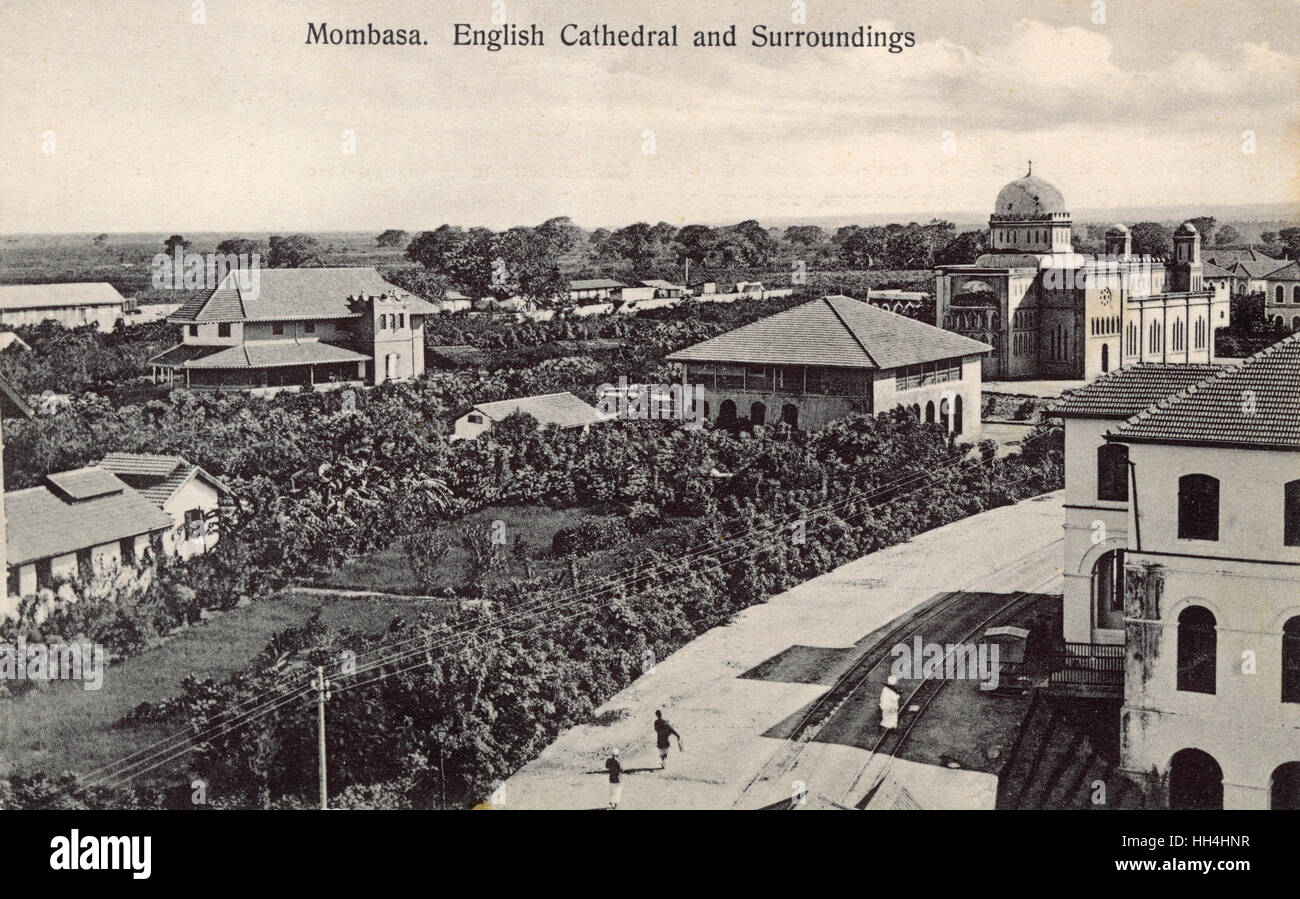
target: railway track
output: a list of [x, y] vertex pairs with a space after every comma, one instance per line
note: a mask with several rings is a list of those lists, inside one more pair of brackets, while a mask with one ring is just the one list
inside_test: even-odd
[[[785, 780], [798, 764], [809, 744], [817, 740], [827, 725], [868, 680], [877, 666], [890, 658], [892, 648], [913, 638], [964, 605], [968, 607], [975, 593], [968, 584], [905, 617], [872, 642], [826, 692], [816, 700], [799, 720], [781, 748], [774, 753], [744, 787], [731, 807], [738, 808], [761, 786]], [[1026, 605], [1038, 595], [1034, 592], [1058, 576], [1054, 573], [1033, 590], [1020, 592], [979, 621], [962, 640], [945, 640], [945, 642], [965, 642], [971, 634], [981, 633], [993, 619], [1012, 615], [1008, 610], [1017, 605]], [[1040, 556], [1063, 542], [1062, 537], [1037, 548], [982, 576], [975, 583], [983, 582]], [[792, 789], [790, 798], [761, 807], [768, 809], [796, 809], [803, 805]], [[891, 734], [886, 731], [870, 750], [871, 754], [854, 782], [860, 779]], [[922, 682], [899, 707], [905, 709], [927, 684], [943, 684], [942, 679]], [[931, 696], [922, 698], [925, 707], [909, 720], [908, 733], [932, 700]], [[901, 733], [895, 753], [906, 738]], [[826, 797], [832, 804], [841, 805], [833, 799]], [[943, 688], [939, 687], [933, 690], [935, 695]]]

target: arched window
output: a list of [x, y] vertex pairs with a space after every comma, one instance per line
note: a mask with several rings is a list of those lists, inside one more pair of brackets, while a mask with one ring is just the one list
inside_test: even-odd
[[1218, 540], [1219, 524], [1219, 481], [1211, 476], [1200, 474], [1185, 475], [1179, 479], [1178, 534], [1179, 539]]
[[1107, 443], [1097, 448], [1097, 499], [1104, 501], [1128, 502], [1128, 449], [1125, 444]]
[[922, 412], [921, 408], [919, 404], [914, 404], [911, 408], [912, 413], [916, 420], [920, 421], [922, 416]]
[[1125, 592], [1125, 550], [1115, 550], [1106, 553], [1094, 564], [1091, 579], [1093, 617], [1096, 627], [1103, 629], [1120, 630], [1124, 628], [1123, 620]]
[[1216, 760], [1205, 752], [1195, 749], [1184, 749], [1175, 754], [1171, 761], [1169, 784], [1169, 804], [1171, 809], [1219, 810], [1223, 808], [1223, 794], [1222, 771]]
[[1275, 290], [1276, 302], [1280, 304], [1284, 302], [1284, 288], [1282, 285], [1278, 285]]
[[1216, 619], [1208, 609], [1200, 606], [1190, 606], [1179, 615], [1177, 627], [1177, 669], [1176, 688], [1180, 691], [1212, 694], [1216, 693], [1216, 664], [1217, 646]]
[[397, 356], [394, 354], [389, 354], [385, 356], [385, 380], [391, 380], [397, 378]]
[[1292, 288], [1292, 303], [1300, 303], [1300, 285], [1294, 285]]
[[1269, 809], [1274, 810], [1300, 810], [1300, 761], [1294, 761], [1278, 766], [1271, 775]]
[[933, 401], [927, 401], [925, 409], [925, 421], [928, 423], [935, 423], [935, 407]]
[[765, 424], [765, 405], [761, 402], [755, 402], [751, 405], [750, 414], [750, 420], [752, 425], [761, 425]]
[[735, 423], [736, 419], [736, 404], [732, 399], [723, 400], [719, 408], [719, 423], [725, 425], [730, 425]]
[[1285, 703], [1300, 703], [1300, 615], [1285, 622], [1282, 630], [1281, 701]]
[[1296, 316], [1292, 318], [1291, 326], [1293, 331], [1300, 330], [1300, 316]]
[[1109, 349], [1108, 344], [1103, 344], [1101, 350], [1101, 371], [1104, 373], [1109, 371]]
[[946, 433], [952, 431], [950, 404], [948, 398], [944, 398], [940, 400], [939, 411], [940, 421]]
[[1300, 480], [1288, 482], [1284, 486], [1284, 546], [1300, 546]]
[[788, 425], [792, 428], [798, 428], [799, 411], [796, 405], [788, 403], [783, 405], [781, 415], [781, 419], [783, 423]]
[[959, 435], [963, 432], [963, 398], [959, 395], [954, 398], [954, 409], [953, 432]]

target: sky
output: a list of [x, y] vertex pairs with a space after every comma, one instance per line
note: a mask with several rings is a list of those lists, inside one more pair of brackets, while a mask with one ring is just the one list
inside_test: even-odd
[[[0, 232], [421, 230], [447, 223], [504, 228], [566, 214], [587, 228], [664, 220], [677, 224], [892, 214], [987, 214], [1000, 187], [1027, 169], [1057, 185], [1071, 208], [1113, 209], [1119, 221], [1126, 206], [1300, 203], [1300, 0], [1000, 0], [989, 2], [790, 0], [575, 0], [541, 3], [522, 0], [318, 0], [0, 0]], [[774, 29], [912, 31], [916, 45], [903, 51], [751, 47], [748, 38], [755, 23]], [[579, 48], [559, 44], [564, 24], [679, 29], [677, 48]], [[309, 22], [337, 27], [418, 28], [427, 44], [405, 48], [307, 45]], [[494, 14], [509, 24], [543, 28], [545, 47], [453, 47], [454, 23], [490, 29]], [[689, 47], [692, 31], [737, 25], [738, 47]]]

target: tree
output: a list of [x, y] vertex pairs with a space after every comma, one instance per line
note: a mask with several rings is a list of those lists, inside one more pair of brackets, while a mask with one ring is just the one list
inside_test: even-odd
[[216, 250], [218, 254], [235, 255], [250, 255], [260, 252], [261, 246], [257, 241], [245, 238], [229, 238], [218, 243]]
[[864, 269], [881, 264], [886, 248], [888, 237], [885, 229], [878, 226], [867, 228], [856, 228], [846, 236], [840, 246], [839, 255], [846, 264], [854, 268]]
[[1136, 256], [1148, 255], [1155, 258], [1164, 259], [1171, 255], [1172, 247], [1172, 231], [1160, 223], [1154, 222], [1139, 222], [1131, 227], [1132, 251]]
[[1282, 229], [1278, 234], [1279, 241], [1284, 245], [1287, 258], [1295, 260], [1300, 258], [1300, 227], [1291, 227]]
[[1191, 224], [1195, 227], [1200, 235], [1203, 247], [1207, 247], [1213, 245], [1213, 239], [1216, 226], [1216, 219], [1212, 216], [1199, 216], [1189, 220]]
[[603, 251], [609, 255], [629, 260], [632, 264], [635, 273], [645, 275], [649, 271], [662, 248], [651, 226], [644, 222], [639, 222], [614, 231], [603, 244]]
[[496, 236], [493, 255], [494, 272], [490, 290], [497, 297], [523, 296], [543, 307], [553, 306], [559, 299], [567, 295], [568, 283], [560, 272], [551, 240], [531, 228], [515, 227]]
[[414, 295], [436, 302], [444, 299], [448, 288], [448, 279], [444, 276], [422, 268], [403, 268], [401, 269], [385, 269], [380, 272], [385, 280]]
[[270, 238], [267, 265], [272, 268], [299, 268], [313, 262], [320, 263], [321, 246], [316, 238], [303, 234], [294, 234], [286, 237], [274, 236]]
[[537, 233], [549, 243], [552, 252], [556, 257], [567, 255], [580, 249], [586, 241], [587, 237], [583, 229], [573, 223], [569, 216], [553, 217], [544, 222], [535, 229]]
[[401, 247], [405, 245], [409, 236], [404, 230], [396, 229], [387, 229], [376, 238], [377, 246], [386, 248], [391, 247]]
[[407, 247], [405, 253], [408, 258], [423, 265], [430, 272], [445, 276], [454, 286], [475, 298], [488, 296], [493, 290], [493, 276], [495, 271], [494, 236], [490, 229], [476, 228], [465, 231], [459, 227], [444, 224], [434, 231], [421, 232]]
[[1224, 225], [1216, 234], [1215, 246], [1220, 247], [1230, 247], [1242, 244], [1244, 242], [1243, 237], [1236, 227], [1229, 225]]
[[173, 234], [164, 241], [164, 252], [169, 255], [175, 255], [177, 246], [185, 250], [192, 244], [182, 236], [177, 234]]
[[779, 249], [776, 242], [767, 231], [755, 220], [747, 220], [734, 225], [731, 230], [743, 236], [750, 246], [750, 250], [746, 262], [753, 266], [769, 265], [775, 258]]
[[699, 265], [703, 265], [712, 251], [716, 242], [713, 229], [707, 226], [693, 223], [682, 228], [676, 234], [677, 253], [678, 261], [683, 262], [688, 259]]
[[960, 233], [952, 238], [935, 256], [935, 263], [940, 264], [971, 264], [981, 255], [989, 251], [987, 230], [973, 230]]
[[886, 248], [886, 265], [892, 269], [919, 269], [931, 267], [932, 233], [917, 225], [911, 225], [890, 235]]
[[109, 236], [105, 233], [102, 233], [95, 236], [93, 243], [97, 246], [103, 246], [106, 242]]
[[842, 245], [848, 238], [858, 231], [862, 230], [861, 226], [855, 225], [846, 225], [837, 229], [836, 233], [832, 239], [832, 242], [838, 245]]
[[785, 231], [784, 237], [787, 242], [800, 244], [806, 246], [824, 242], [826, 238], [825, 232], [822, 228], [812, 225], [789, 226]]

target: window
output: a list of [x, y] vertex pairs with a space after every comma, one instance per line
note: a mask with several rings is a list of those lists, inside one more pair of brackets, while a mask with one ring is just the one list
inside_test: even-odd
[[1215, 617], [1209, 610], [1199, 606], [1190, 606], [1179, 615], [1177, 630], [1177, 679], [1176, 688], [1180, 691], [1212, 694], [1216, 693], [1216, 668], [1217, 638]]
[[134, 565], [135, 561], [135, 541], [134, 537], [129, 537], [119, 540], [119, 551], [122, 567]]
[[276, 322], [272, 324], [272, 335], [284, 335], [284, 326], [282, 322]]
[[316, 330], [315, 322], [309, 321], [304, 324], [304, 332], [308, 334], [314, 334]]
[[933, 401], [926, 402], [925, 413], [925, 421], [928, 423], [935, 423], [935, 407]]
[[1300, 546], [1300, 480], [1287, 482], [1284, 487], [1284, 546]]
[[962, 398], [959, 394], [954, 401], [954, 416], [953, 433], [960, 435], [963, 430], [963, 424], [962, 420], [963, 414], [963, 402]]
[[197, 337], [199, 329], [197, 324], [190, 324], [188, 327], [189, 336], [193, 337]]
[[480, 414], [469, 414], [467, 417], [469, 422], [475, 424], [479, 424], [483, 423], [483, 416]]
[[1109, 371], [1109, 348], [1108, 344], [1103, 344], [1101, 350], [1101, 370], [1104, 374]]
[[1125, 550], [1113, 550], [1102, 555], [1094, 565], [1091, 578], [1094, 622], [1098, 628], [1116, 630], [1124, 628], [1125, 577]]
[[405, 313], [399, 313], [397, 317], [397, 328], [405, 328]]
[[1282, 668], [1281, 701], [1285, 703], [1300, 703], [1300, 616], [1289, 619], [1283, 626], [1282, 643]]
[[1128, 447], [1122, 444], [1107, 443], [1097, 448], [1097, 499], [1103, 501], [1128, 502]]
[[52, 571], [52, 561], [49, 557], [37, 561], [35, 565], [36, 579], [38, 588], [52, 588], [54, 585]]
[[218, 323], [218, 337], [231, 337], [231, 327], [230, 323]]
[[1284, 302], [1284, 288], [1282, 285], [1278, 285], [1275, 290], [1276, 302], [1280, 304]]
[[1292, 287], [1292, 303], [1300, 303], [1300, 285], [1296, 285]]
[[1219, 524], [1219, 481], [1211, 476], [1200, 474], [1185, 475], [1179, 479], [1178, 524], [1178, 535], [1180, 539], [1218, 540]]
[[184, 529], [185, 539], [190, 540], [197, 540], [203, 538], [205, 531], [204, 514], [202, 509], [196, 508], [185, 511], [184, 519]]

